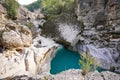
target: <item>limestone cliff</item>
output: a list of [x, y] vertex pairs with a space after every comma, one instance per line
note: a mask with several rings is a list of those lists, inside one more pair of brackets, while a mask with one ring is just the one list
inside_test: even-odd
[[77, 50], [81, 53], [83, 51], [87, 52], [91, 55], [93, 56], [100, 61], [100, 66], [105, 68], [109, 69], [114, 66], [116, 71], [120, 71], [120, 49], [119, 51], [120, 45], [119, 47], [120, 39], [120, 30], [119, 32], [120, 24], [120, 1], [118, 0], [77, 0], [77, 4], [76, 13], [78, 17], [78, 20], [83, 22], [85, 26], [82, 34], [80, 34], [81, 37], [77, 45]]
[[[56, 41], [60, 43], [68, 46], [73, 46], [69, 48], [71, 48], [78, 51], [81, 55], [82, 52], [86, 52], [91, 55], [95, 57], [95, 59], [99, 62], [101, 67], [108, 69], [109, 69], [112, 67], [116, 68], [115, 69], [115, 71], [120, 71], [120, 23], [120, 1], [118, 0], [76, 0], [76, 5], [77, 7], [75, 9], [76, 16], [75, 15], [67, 14], [61, 14], [64, 16], [50, 17], [50, 19], [45, 24], [43, 28], [43, 35], [49, 36], [53, 38]], [[77, 24], [81, 24], [82, 25], [77, 25]], [[77, 16], [77, 18], [75, 17]]]

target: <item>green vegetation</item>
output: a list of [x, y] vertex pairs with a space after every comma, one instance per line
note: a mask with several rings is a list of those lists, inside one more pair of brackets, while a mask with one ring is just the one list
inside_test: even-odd
[[44, 76], [44, 80], [49, 80], [45, 77], [47, 76]]
[[76, 1], [72, 0], [42, 0], [41, 3], [41, 8], [43, 13], [50, 14], [55, 14], [68, 13], [73, 13], [74, 11], [74, 2]]
[[81, 58], [79, 61], [79, 63], [83, 66], [81, 67], [82, 71], [83, 76], [84, 75], [89, 72], [92, 71], [96, 70], [96, 69], [98, 66], [97, 62], [95, 62], [94, 57], [90, 57], [87, 53], [82, 53], [82, 56], [80, 56]]
[[34, 24], [31, 22], [28, 22], [25, 24], [30, 30], [33, 26], [34, 28]]
[[35, 10], [40, 8], [40, 6], [41, 0], [38, 0], [30, 4], [25, 6], [28, 10], [33, 12]]
[[18, 1], [17, 3], [16, 0], [5, 0], [4, 4], [3, 4], [6, 8], [7, 10], [8, 18], [15, 19], [17, 18], [17, 12], [19, 11], [17, 11], [19, 7]]

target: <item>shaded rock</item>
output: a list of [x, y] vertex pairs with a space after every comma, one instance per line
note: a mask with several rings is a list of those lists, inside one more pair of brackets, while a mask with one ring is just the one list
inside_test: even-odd
[[18, 79], [22, 80], [20, 79], [29, 80], [120, 80], [120, 75], [118, 74], [107, 71], [105, 71], [101, 73], [97, 72], [98, 71], [92, 72], [87, 73], [84, 77], [81, 73], [81, 70], [77, 69], [69, 69], [71, 70], [67, 70], [62, 72], [55, 75], [53, 75], [46, 73], [30, 77], [31, 76], [25, 75], [17, 76], [13, 77], [9, 77], [2, 79], [4, 80], [9, 79], [16, 80], [20, 80]]
[[94, 21], [93, 26], [97, 27], [95, 26], [99, 25], [105, 25], [106, 23], [107, 17], [104, 12], [100, 12], [98, 13], [97, 14], [95, 19], [95, 23]]

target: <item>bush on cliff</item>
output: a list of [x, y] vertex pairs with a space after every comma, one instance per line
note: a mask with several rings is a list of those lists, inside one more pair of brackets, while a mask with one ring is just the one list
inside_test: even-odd
[[12, 19], [16, 19], [17, 17], [17, 12], [19, 11], [17, 11], [19, 6], [18, 2], [15, 1], [17, 0], [5, 0], [4, 4], [2, 4], [6, 7], [7, 11], [8, 17]]
[[80, 56], [80, 60], [79, 61], [80, 65], [82, 65], [81, 70], [82, 68], [82, 74], [84, 75], [89, 72], [92, 71], [96, 70], [97, 66], [98, 68], [98, 63], [97, 62], [95, 63], [94, 57], [90, 57], [87, 53], [82, 53], [82, 56]]
[[74, 5], [75, 1], [73, 0], [42, 0], [41, 5], [42, 12], [48, 14], [55, 14], [68, 13], [73, 13], [74, 11]]

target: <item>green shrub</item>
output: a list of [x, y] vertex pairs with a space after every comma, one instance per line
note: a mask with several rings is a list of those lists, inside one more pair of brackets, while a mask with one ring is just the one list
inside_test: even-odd
[[6, 7], [7, 11], [8, 17], [12, 19], [16, 19], [17, 18], [17, 14], [19, 5], [17, 1], [16, 3], [16, 0], [5, 0], [4, 5]]
[[46, 76], [44, 76], [44, 80], [48, 80]]
[[75, 11], [74, 10], [74, 2], [76, 1], [72, 0], [42, 0], [41, 3], [42, 12], [48, 14], [56, 14], [67, 13]]
[[82, 71], [83, 76], [84, 75], [89, 72], [92, 71], [96, 70], [97, 66], [98, 68], [98, 64], [99, 63], [95, 62], [94, 57], [90, 57], [87, 53], [82, 53], [82, 55], [80, 57], [79, 64], [83, 66], [81, 67]]

